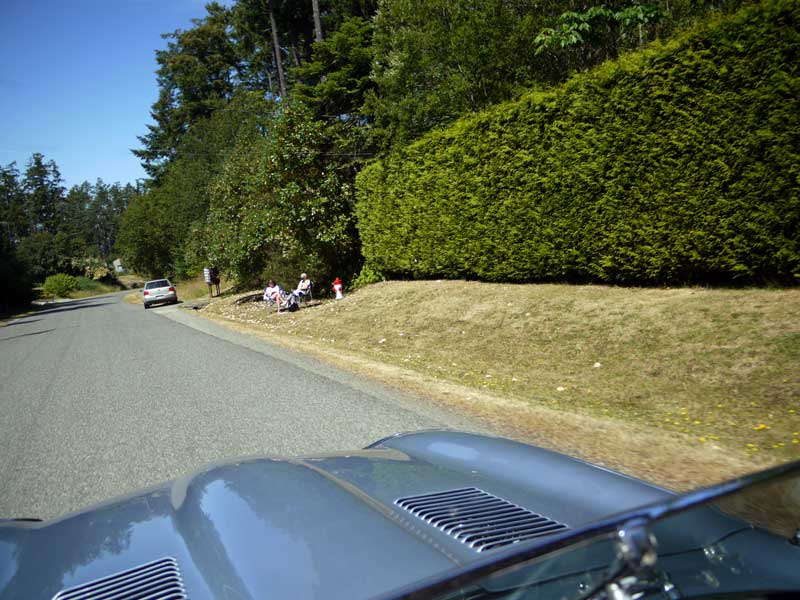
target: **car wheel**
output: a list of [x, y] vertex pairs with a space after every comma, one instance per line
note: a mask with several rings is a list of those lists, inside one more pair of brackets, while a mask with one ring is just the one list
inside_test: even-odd
[[148, 304], [144, 304], [144, 308], [146, 311], [149, 307], [149, 305]]

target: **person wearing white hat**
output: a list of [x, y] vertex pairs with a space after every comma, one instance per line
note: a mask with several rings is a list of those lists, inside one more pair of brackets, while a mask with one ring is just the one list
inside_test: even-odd
[[291, 293], [297, 298], [308, 295], [310, 288], [312, 284], [310, 279], [308, 277], [307, 273], [302, 273], [297, 288]]

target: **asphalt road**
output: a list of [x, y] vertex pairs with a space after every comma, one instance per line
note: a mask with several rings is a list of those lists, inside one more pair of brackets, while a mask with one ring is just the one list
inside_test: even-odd
[[212, 461], [253, 454], [291, 455], [320, 453], [358, 448], [394, 432], [439, 427], [479, 430], [476, 425], [427, 403], [245, 335], [234, 333], [175, 306], [143, 310], [141, 305], [126, 304], [120, 294], [58, 304], [0, 327], [0, 517], [29, 517], [50, 518], [187, 473]]

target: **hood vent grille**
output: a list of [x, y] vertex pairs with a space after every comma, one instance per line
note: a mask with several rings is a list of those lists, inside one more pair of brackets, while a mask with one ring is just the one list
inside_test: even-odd
[[174, 558], [163, 558], [119, 573], [59, 592], [52, 600], [84, 600], [101, 598], [105, 600], [183, 600], [187, 599], [177, 562]]
[[566, 529], [566, 525], [542, 516], [477, 488], [465, 488], [397, 499], [395, 504], [459, 541], [480, 552], [490, 550], [522, 541], [551, 534]]

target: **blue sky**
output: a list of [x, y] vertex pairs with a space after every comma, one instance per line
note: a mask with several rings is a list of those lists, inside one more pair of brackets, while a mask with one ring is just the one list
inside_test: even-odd
[[140, 147], [136, 136], [146, 133], [150, 107], [157, 97], [155, 50], [167, 46], [160, 34], [191, 27], [191, 19], [205, 16], [205, 0], [0, 0], [0, 165], [15, 161], [22, 172], [33, 152], [40, 152], [56, 162], [67, 186], [102, 178], [106, 183], [131, 182], [146, 175], [129, 149]]

